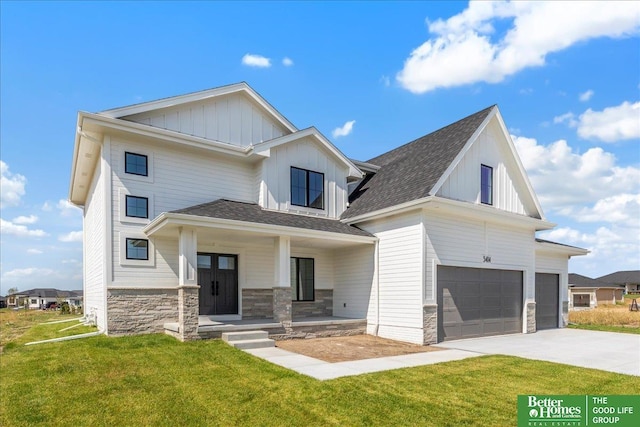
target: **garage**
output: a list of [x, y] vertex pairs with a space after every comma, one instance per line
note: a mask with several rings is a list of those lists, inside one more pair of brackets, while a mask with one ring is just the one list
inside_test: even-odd
[[523, 282], [523, 275], [520, 271], [439, 266], [437, 270], [438, 298], [438, 341], [450, 340], [522, 332]]
[[536, 330], [557, 328], [559, 323], [559, 275], [555, 274], [536, 273], [535, 278], [536, 317]]

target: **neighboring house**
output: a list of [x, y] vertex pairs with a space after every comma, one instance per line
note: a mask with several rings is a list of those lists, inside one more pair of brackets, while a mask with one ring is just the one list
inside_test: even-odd
[[83, 290], [75, 291], [60, 290], [52, 288], [36, 288], [31, 290], [21, 291], [13, 294], [7, 295], [7, 306], [12, 307], [25, 307], [31, 309], [38, 309], [47, 308], [50, 304], [66, 302], [74, 306], [82, 306]]
[[623, 300], [624, 288], [620, 286], [611, 285], [602, 281], [593, 279], [579, 274], [569, 273], [569, 308], [594, 308], [601, 304], [614, 304]]
[[640, 270], [632, 270], [628, 271], [620, 271], [603, 276], [598, 278], [598, 280], [614, 285], [623, 286], [627, 294], [640, 294]]
[[586, 250], [534, 238], [537, 231], [555, 227], [544, 216], [496, 105], [366, 162], [350, 160], [314, 127], [299, 130], [244, 82], [218, 88], [100, 112], [78, 114], [69, 199], [84, 210], [84, 280], [85, 310], [108, 335], [164, 332], [185, 340], [219, 336], [225, 328], [254, 327], [289, 336], [344, 334], [366, 331], [387, 338], [422, 344], [464, 337], [525, 332], [565, 326], [568, 307], [567, 267], [570, 256], [587, 254]]
[[6, 298], [4, 296], [0, 296], [0, 309], [2, 308], [6, 308], [7, 306], [6, 302]]

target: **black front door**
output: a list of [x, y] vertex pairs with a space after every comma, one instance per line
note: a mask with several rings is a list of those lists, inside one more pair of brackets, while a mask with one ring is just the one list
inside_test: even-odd
[[199, 294], [200, 314], [205, 315], [215, 315], [238, 314], [238, 263], [237, 255], [202, 253], [198, 253], [198, 283], [200, 286]]

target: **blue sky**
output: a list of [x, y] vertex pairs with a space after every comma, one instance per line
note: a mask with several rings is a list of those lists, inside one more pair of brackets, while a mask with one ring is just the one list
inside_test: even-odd
[[640, 269], [640, 5], [635, 2], [471, 3], [463, 2], [237, 3], [1, 2], [0, 55], [2, 207], [0, 295], [13, 286], [23, 289], [34, 287], [82, 288], [81, 212], [66, 203], [77, 111], [96, 111], [246, 81], [300, 129], [314, 125], [350, 157], [366, 160], [497, 102], [548, 218], [559, 226], [542, 237], [591, 249], [591, 255], [571, 260], [570, 271], [595, 277], [619, 270]]

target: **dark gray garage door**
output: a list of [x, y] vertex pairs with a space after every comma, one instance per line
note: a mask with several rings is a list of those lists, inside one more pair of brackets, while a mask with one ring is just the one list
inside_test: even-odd
[[468, 268], [439, 266], [437, 271], [438, 283], [438, 341], [522, 332], [523, 279], [520, 271]]
[[536, 273], [535, 278], [536, 318], [536, 330], [558, 328], [559, 304], [559, 276], [556, 274]]

